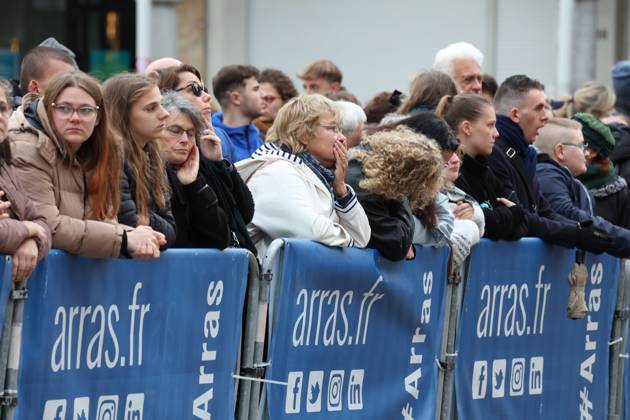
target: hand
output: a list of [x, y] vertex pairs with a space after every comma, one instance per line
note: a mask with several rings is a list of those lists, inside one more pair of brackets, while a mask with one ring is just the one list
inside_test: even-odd
[[223, 159], [222, 153], [221, 142], [220, 138], [216, 134], [214, 130], [211, 125], [208, 125], [209, 128], [203, 131], [200, 140], [200, 147], [202, 155], [211, 161], [219, 161]]
[[29, 237], [33, 238], [37, 238], [41, 241], [45, 241], [47, 238], [47, 233], [45, 229], [40, 225], [36, 223], [29, 221], [24, 221], [23, 223], [25, 224], [27, 228], [29, 233]]
[[415, 249], [413, 245], [411, 245], [405, 257], [406, 260], [411, 260], [415, 259]]
[[182, 163], [177, 169], [177, 176], [180, 182], [184, 185], [190, 184], [196, 180], [198, 175], [199, 167], [199, 151], [196, 145], [193, 144], [193, 146], [185, 162]]
[[27, 239], [20, 245], [12, 256], [12, 278], [14, 282], [24, 281], [30, 277], [36, 265], [38, 257], [38, 248], [36, 242], [31, 238]]
[[129, 253], [133, 258], [139, 259], [160, 258], [159, 242], [154, 234], [155, 232], [150, 227], [144, 226], [140, 226], [135, 229], [127, 232], [127, 249]]
[[507, 207], [512, 207], [516, 205], [515, 203], [505, 198], [499, 197], [501, 198], [497, 198], [497, 202], [498, 202]]
[[[0, 220], [5, 219], [9, 217], [8, 210], [12, 204], [8, 201], [0, 201]], [[0, 191], [0, 199], [4, 196], [5, 195], [4, 191]]]
[[469, 203], [462, 201], [458, 201], [457, 205], [453, 211], [455, 218], [462, 219], [472, 219], [474, 214], [474, 210], [473, 206]]
[[347, 171], [348, 165], [347, 152], [347, 148], [344, 142], [336, 141], [333, 145], [333, 152], [335, 159], [335, 179], [333, 182], [333, 190], [336, 195], [342, 197], [347, 194], [347, 190], [345, 182], [345, 178]]
[[149, 226], [140, 226], [135, 229], [146, 232], [148, 232], [152, 235], [155, 241], [157, 242], [158, 246], [161, 246], [166, 245], [166, 238], [164, 234], [160, 232], [154, 230]]

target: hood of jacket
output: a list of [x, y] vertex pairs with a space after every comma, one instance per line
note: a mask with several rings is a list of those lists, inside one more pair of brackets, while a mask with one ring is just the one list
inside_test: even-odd
[[63, 160], [69, 159], [70, 155], [64, 143], [58, 139], [54, 131], [46, 113], [43, 102], [39, 97], [33, 94], [27, 94], [23, 99], [22, 104], [13, 114], [9, 120], [8, 129], [9, 133], [13, 135], [13, 139], [19, 141], [25, 135], [37, 138], [37, 144], [42, 156], [52, 163], [58, 155]]

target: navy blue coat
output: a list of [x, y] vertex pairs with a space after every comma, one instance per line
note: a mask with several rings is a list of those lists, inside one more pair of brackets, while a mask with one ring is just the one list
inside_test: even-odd
[[555, 162], [546, 154], [539, 154], [536, 171], [541, 193], [550, 205], [554, 211], [570, 219], [577, 221], [592, 220], [594, 225], [616, 238], [614, 244], [608, 252], [613, 255], [621, 257], [630, 257], [630, 230], [617, 226], [602, 218], [595, 215], [594, 201], [587, 189], [579, 180], [574, 177], [568, 169]]

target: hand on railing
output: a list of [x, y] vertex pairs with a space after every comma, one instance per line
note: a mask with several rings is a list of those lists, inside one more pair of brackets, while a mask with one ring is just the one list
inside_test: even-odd
[[38, 258], [38, 248], [34, 239], [31, 238], [27, 239], [20, 245], [12, 256], [12, 278], [14, 282], [19, 282], [28, 279], [32, 273], [36, 265]]
[[154, 231], [154, 230], [147, 226], [139, 226], [136, 228], [127, 232], [127, 248], [129, 253], [133, 258], [142, 259], [159, 258], [160, 254], [160, 246], [165, 245], [166, 243], [166, 238], [162, 233]]
[[4, 219], [9, 217], [8, 210], [8, 209], [11, 205], [10, 201], [6, 201], [5, 194], [4, 192], [0, 190], [0, 220]]

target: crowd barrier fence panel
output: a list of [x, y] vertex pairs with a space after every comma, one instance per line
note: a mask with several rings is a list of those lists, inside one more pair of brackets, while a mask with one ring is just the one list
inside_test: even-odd
[[24, 311], [21, 358], [18, 381], [18, 403], [13, 419], [119, 419], [233, 418], [236, 406], [236, 384], [232, 376], [238, 369], [249, 253], [242, 250], [170, 250], [162, 254], [159, 261], [125, 260], [97, 260], [73, 256], [54, 249], [39, 265], [29, 282], [29, 292]]
[[243, 341], [240, 347], [242, 351], [239, 376], [237, 376], [238, 382], [237, 412], [235, 417], [239, 420], [256, 419], [255, 415], [250, 417], [251, 405], [257, 406], [259, 397], [259, 385], [255, 380], [264, 377], [264, 369], [260, 364], [262, 357], [261, 345], [259, 337], [260, 333], [258, 329], [261, 321], [264, 325], [265, 320], [259, 319], [261, 315], [265, 318], [267, 308], [265, 295], [268, 291], [263, 290], [258, 262], [254, 254], [249, 254], [249, 265], [248, 274], [247, 297], [245, 308], [245, 330], [243, 334]]
[[537, 239], [527, 238], [517, 242], [483, 241], [473, 249], [467, 280], [458, 338], [458, 355], [455, 367], [457, 412], [459, 419], [483, 419], [491, 412], [495, 418], [524, 419], [581, 418], [606, 419], [608, 404], [609, 344], [619, 273], [619, 260], [606, 254], [598, 255], [586, 254], [587, 275], [586, 300], [590, 312], [582, 320], [569, 320], [566, 315], [568, 288], [567, 276], [575, 260], [575, 251], [546, 244]]
[[448, 275], [448, 280], [445, 301], [442, 340], [439, 362], [439, 372], [438, 393], [437, 397], [438, 405], [435, 418], [438, 420], [449, 420], [454, 418], [456, 412], [455, 408], [454, 389], [454, 368], [457, 358], [456, 344], [456, 339], [458, 332], [458, 326], [467, 270], [469, 259], [466, 259], [459, 269]]
[[12, 286], [12, 274], [11, 257], [0, 255], [0, 325], [2, 325], [2, 334], [0, 338], [0, 413], [4, 416], [9, 407], [15, 403], [15, 394], [10, 388], [6, 386], [6, 380], [11, 339], [13, 332], [12, 324], [15, 299], [11, 296]]
[[608, 420], [619, 420], [623, 418], [624, 396], [625, 361], [627, 357], [628, 317], [630, 306], [630, 260], [623, 259], [620, 264], [621, 270], [620, 274], [611, 336], [609, 376], [609, 389]]
[[412, 261], [390, 262], [374, 250], [330, 248], [310, 241], [285, 240], [277, 261], [271, 282], [270, 313], [272, 327], [266, 379], [276, 382], [265, 384], [266, 414], [270, 419], [300, 418], [387, 419], [393, 418], [426, 419], [436, 415], [438, 371], [436, 361], [440, 350], [449, 248], [416, 248], [417, 257]]

